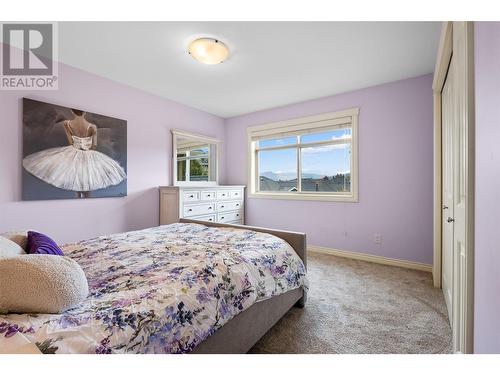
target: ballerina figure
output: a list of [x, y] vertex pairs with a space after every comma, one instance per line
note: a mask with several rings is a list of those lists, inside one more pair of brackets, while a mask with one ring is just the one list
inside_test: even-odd
[[119, 163], [108, 156], [96, 150], [97, 144], [97, 127], [85, 119], [85, 112], [72, 109], [72, 113], [76, 116], [71, 120], [65, 120], [64, 127], [69, 146], [52, 148], [28, 155], [23, 160], [23, 166], [31, 174], [47, 183], [62, 189], [76, 192], [77, 198], [88, 198], [91, 191], [117, 185], [126, 178], [126, 173]]

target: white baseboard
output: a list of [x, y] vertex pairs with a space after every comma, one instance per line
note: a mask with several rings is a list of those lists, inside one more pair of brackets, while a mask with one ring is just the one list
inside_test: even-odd
[[411, 269], [429, 272], [432, 272], [432, 265], [428, 264], [385, 257], [350, 251], [341, 250], [319, 246], [309, 245], [307, 247], [308, 251], [315, 253], [319, 253], [359, 260], [375, 263], [406, 268]]

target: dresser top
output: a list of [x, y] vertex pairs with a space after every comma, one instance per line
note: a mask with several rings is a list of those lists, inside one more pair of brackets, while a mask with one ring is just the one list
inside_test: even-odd
[[201, 186], [161, 186], [158, 188], [163, 189], [175, 189], [190, 190], [194, 190], [221, 189], [239, 189], [246, 188], [246, 186], [244, 185], [212, 185], [214, 186], [207, 185], [203, 185], [205, 186], [199, 185]]

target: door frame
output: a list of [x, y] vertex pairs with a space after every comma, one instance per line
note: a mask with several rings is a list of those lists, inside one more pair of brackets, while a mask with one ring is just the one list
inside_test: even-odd
[[455, 291], [460, 297], [459, 313], [453, 332], [453, 352], [468, 353], [473, 353], [473, 309], [474, 287], [474, 172], [475, 155], [474, 67], [473, 22], [443, 22], [432, 88], [434, 103], [434, 187], [433, 224], [434, 228], [433, 281], [436, 288], [441, 288], [442, 266], [442, 130], [441, 112], [442, 108], [441, 95], [450, 61], [453, 53], [457, 73], [464, 79], [456, 79], [456, 89], [463, 94], [463, 107], [460, 112], [459, 121], [464, 121], [467, 129], [466, 142], [462, 150], [467, 158], [466, 169], [466, 237], [465, 264], [459, 277], [454, 277], [453, 286]]

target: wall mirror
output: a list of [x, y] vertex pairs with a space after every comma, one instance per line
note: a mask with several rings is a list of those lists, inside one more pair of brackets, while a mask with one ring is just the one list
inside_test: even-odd
[[172, 130], [173, 144], [173, 164], [172, 169], [173, 173], [172, 180], [174, 185], [192, 186], [201, 185], [217, 185], [218, 181], [218, 148], [220, 141], [214, 138], [189, 133], [175, 129]]

